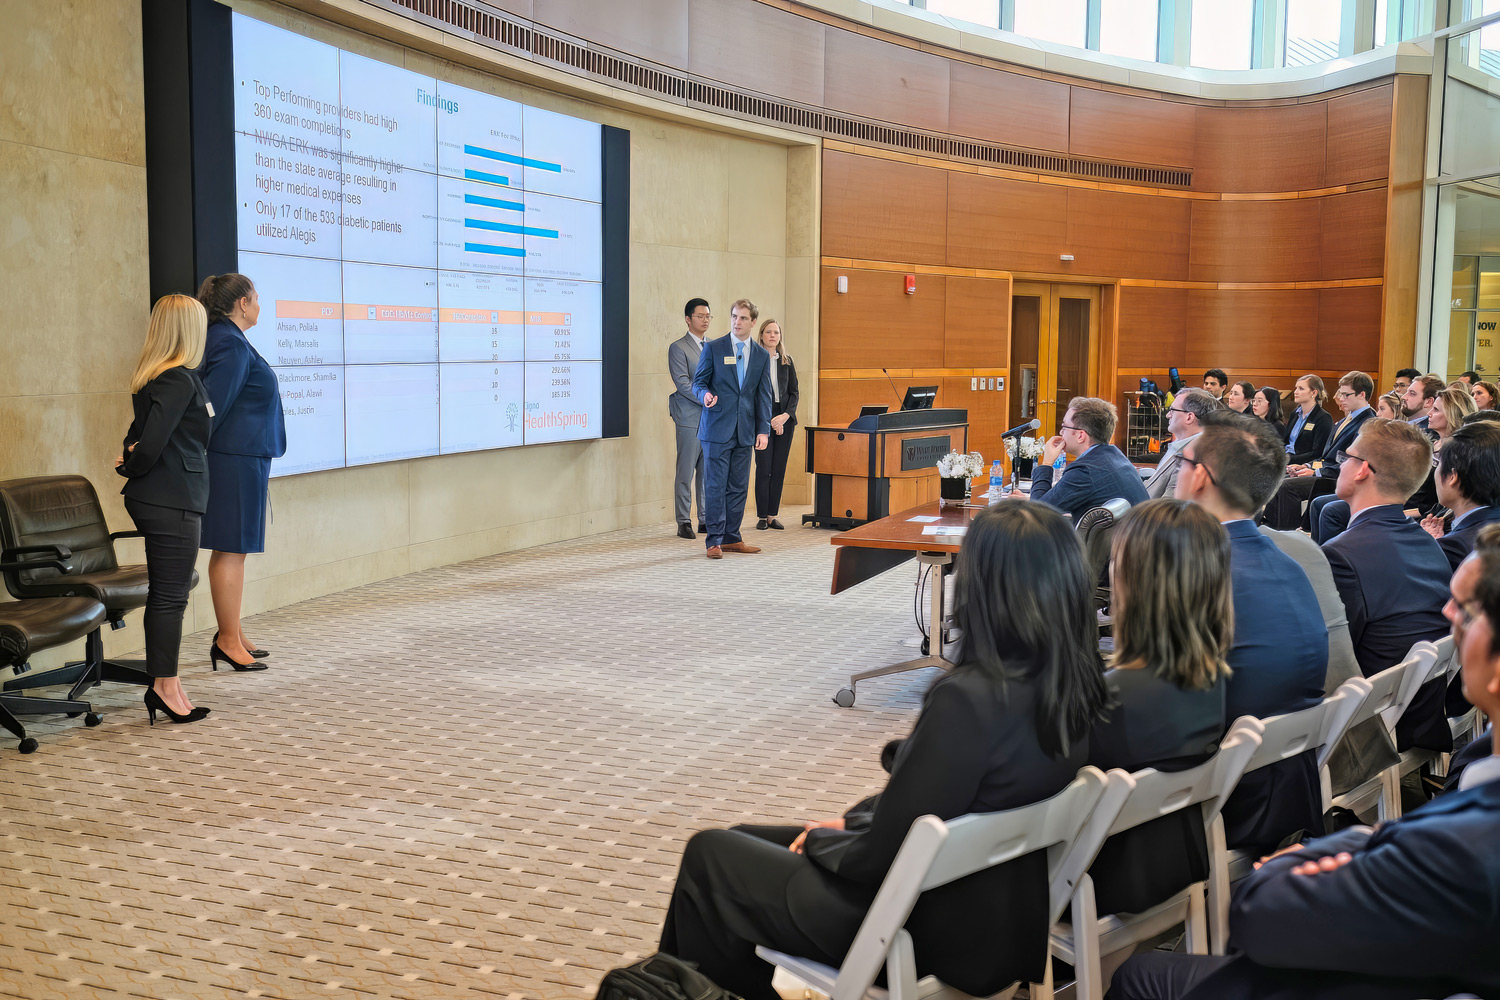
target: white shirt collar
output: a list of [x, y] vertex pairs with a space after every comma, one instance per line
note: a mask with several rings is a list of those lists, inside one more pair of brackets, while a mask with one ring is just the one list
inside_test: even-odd
[[1459, 790], [1465, 790], [1495, 781], [1500, 779], [1500, 756], [1491, 755], [1468, 765], [1464, 768], [1459, 780]]
[[1366, 508], [1355, 514], [1351, 517], [1346, 528], [1351, 527], [1357, 520], [1368, 512], [1388, 507], [1399, 507], [1402, 505], [1391, 503], [1379, 504]]
[[690, 330], [689, 329], [688, 334], [700, 350], [704, 345], [705, 341], [705, 337], [699, 337]]
[[1199, 435], [1195, 434], [1183, 438], [1174, 440], [1168, 447], [1168, 455], [1179, 453], [1185, 448], [1187, 444]]

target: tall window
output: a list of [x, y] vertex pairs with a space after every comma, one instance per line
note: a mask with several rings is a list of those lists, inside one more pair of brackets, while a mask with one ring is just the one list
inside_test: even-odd
[[1285, 66], [1311, 65], [1337, 58], [1339, 53], [1343, 0], [1287, 0], [1285, 55]]
[[934, 13], [993, 28], [999, 28], [999, 12], [1000, 0], [927, 0], [926, 8]]
[[1193, 0], [1190, 51], [1190, 64], [1195, 67], [1229, 70], [1243, 70], [1251, 68], [1251, 59], [1254, 0]]
[[1101, 0], [1099, 49], [1102, 53], [1156, 62], [1158, 55], [1158, 32], [1159, 0]]
[[1085, 48], [1087, 23], [1087, 0], [1015, 0], [1015, 13], [1014, 32], [1020, 35], [1054, 42], [1079, 48]]

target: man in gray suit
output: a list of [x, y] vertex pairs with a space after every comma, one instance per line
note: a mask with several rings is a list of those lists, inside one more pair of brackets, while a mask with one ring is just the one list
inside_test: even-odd
[[1185, 388], [1176, 394], [1168, 411], [1168, 428], [1174, 439], [1159, 462], [1156, 470], [1145, 484], [1148, 496], [1152, 499], [1175, 496], [1176, 483], [1183, 469], [1182, 452], [1188, 442], [1202, 431], [1202, 417], [1213, 410], [1222, 408], [1222, 404], [1208, 392], [1201, 389]]
[[702, 448], [697, 436], [703, 408], [693, 393], [692, 383], [712, 317], [710, 306], [703, 298], [692, 298], [685, 306], [686, 333], [669, 345], [667, 357], [669, 372], [674, 384], [674, 390], [669, 397], [669, 411], [674, 421], [677, 451], [674, 488], [674, 512], [680, 538], [692, 539], [696, 537], [690, 520], [693, 491], [696, 490], [698, 510], [698, 533], [706, 532], [703, 498], [704, 468]]

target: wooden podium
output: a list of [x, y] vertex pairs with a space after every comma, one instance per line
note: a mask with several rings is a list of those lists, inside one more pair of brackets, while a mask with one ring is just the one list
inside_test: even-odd
[[940, 488], [936, 462], [949, 451], [967, 451], [967, 411], [963, 409], [934, 409], [891, 412], [860, 417], [847, 427], [807, 427], [807, 471], [815, 474], [814, 511], [802, 518], [803, 523], [846, 530], [937, 499]]

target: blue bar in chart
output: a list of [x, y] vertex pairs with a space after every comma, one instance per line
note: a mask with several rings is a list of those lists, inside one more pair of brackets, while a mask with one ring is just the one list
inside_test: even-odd
[[465, 242], [464, 247], [465, 251], [506, 256], [525, 257], [527, 252], [522, 248], [506, 247]]
[[470, 169], [464, 169], [464, 176], [466, 179], [505, 186], [509, 186], [509, 179], [505, 176], [488, 173]]
[[561, 173], [562, 169], [560, 164], [515, 155], [466, 144], [463, 149], [465, 153], [504, 162], [527, 167]]
[[469, 218], [465, 218], [465, 227], [515, 234], [535, 236], [555, 239], [559, 238], [559, 231], [555, 229], [550, 229], [494, 222]]
[[464, 194], [464, 203], [521, 212], [524, 212], [525, 207], [522, 203], [491, 198], [470, 194]]

